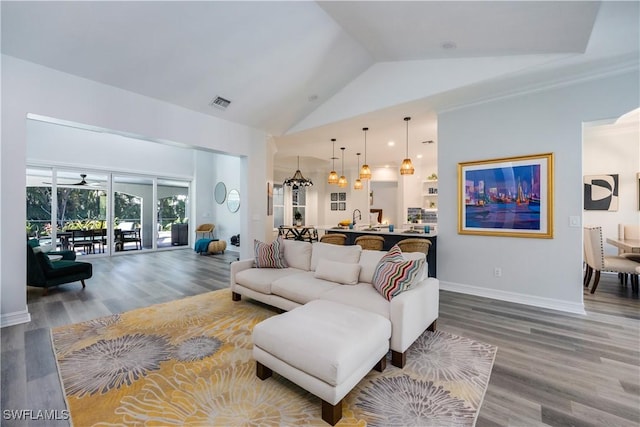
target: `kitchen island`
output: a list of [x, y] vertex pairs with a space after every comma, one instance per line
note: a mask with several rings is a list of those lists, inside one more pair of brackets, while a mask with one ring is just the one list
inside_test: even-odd
[[388, 231], [388, 227], [375, 227], [375, 229], [364, 228], [362, 229], [355, 229], [332, 227], [316, 227], [320, 230], [324, 230], [325, 233], [340, 233], [347, 236], [345, 245], [354, 245], [357, 237], [365, 235], [374, 235], [383, 237], [384, 241], [383, 250], [387, 251], [401, 240], [409, 238], [423, 238], [429, 240], [431, 243], [427, 256], [428, 270], [430, 277], [436, 277], [437, 233], [433, 230], [429, 233], [407, 230], [395, 230], [392, 232]]

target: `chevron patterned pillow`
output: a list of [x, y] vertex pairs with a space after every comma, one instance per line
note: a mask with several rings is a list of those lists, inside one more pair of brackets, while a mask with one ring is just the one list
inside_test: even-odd
[[420, 273], [425, 262], [424, 259], [416, 260], [404, 260], [402, 253], [398, 246], [394, 245], [385, 256], [381, 258], [375, 269], [372, 282], [375, 289], [384, 297], [389, 301], [393, 298], [409, 288], [413, 282]]
[[288, 266], [284, 259], [282, 241], [280, 236], [275, 240], [269, 244], [255, 240], [254, 241], [255, 263], [257, 268], [287, 268]]

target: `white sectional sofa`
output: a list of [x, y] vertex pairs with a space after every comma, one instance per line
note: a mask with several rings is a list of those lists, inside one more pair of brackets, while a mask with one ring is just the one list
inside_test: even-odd
[[[233, 300], [238, 301], [244, 296], [287, 311], [316, 299], [332, 301], [354, 306], [381, 315], [390, 320], [393, 328], [389, 344], [392, 353], [392, 365], [403, 367], [406, 360], [405, 351], [426, 329], [435, 330], [439, 306], [439, 283], [437, 279], [428, 277], [426, 262], [422, 273], [408, 289], [388, 301], [371, 285], [376, 266], [386, 251], [363, 250], [360, 246], [341, 246], [318, 242], [314, 243], [289, 240], [283, 240], [283, 256], [288, 268], [256, 268], [254, 259], [239, 260], [231, 264], [230, 286]], [[330, 280], [317, 277], [316, 271], [320, 262], [322, 266], [322, 276], [327, 277], [327, 264], [335, 268], [330, 273]], [[405, 253], [404, 257], [408, 259], [424, 259], [425, 255], [421, 253]]]

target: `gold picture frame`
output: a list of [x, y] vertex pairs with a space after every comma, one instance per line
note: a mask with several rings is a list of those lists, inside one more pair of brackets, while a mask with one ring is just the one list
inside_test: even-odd
[[553, 153], [540, 154], [464, 162], [458, 163], [458, 234], [473, 235], [536, 238], [553, 238], [553, 202], [554, 162]]

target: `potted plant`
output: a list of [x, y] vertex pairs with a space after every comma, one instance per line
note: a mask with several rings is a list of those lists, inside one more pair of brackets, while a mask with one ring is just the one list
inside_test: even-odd
[[298, 226], [301, 226], [302, 224], [302, 215], [301, 213], [297, 208], [294, 213], [295, 224]]

